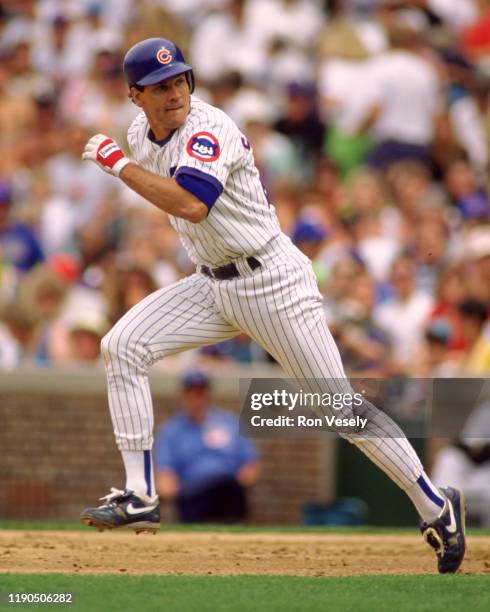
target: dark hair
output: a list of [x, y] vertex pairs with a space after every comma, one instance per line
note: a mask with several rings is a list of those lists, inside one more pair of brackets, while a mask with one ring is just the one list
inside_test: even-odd
[[480, 325], [484, 323], [487, 318], [488, 314], [487, 306], [482, 302], [478, 300], [473, 299], [465, 300], [458, 305], [458, 311], [460, 315], [464, 317], [473, 319], [478, 321]]

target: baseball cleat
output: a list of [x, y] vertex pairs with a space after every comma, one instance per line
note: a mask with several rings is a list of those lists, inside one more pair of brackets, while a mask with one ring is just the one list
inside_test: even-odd
[[440, 517], [432, 523], [422, 523], [421, 532], [426, 542], [436, 551], [439, 573], [453, 573], [457, 571], [463, 560], [465, 553], [465, 501], [463, 493], [456, 489], [449, 487], [440, 489], [446, 500], [446, 504]]
[[150, 497], [139, 497], [131, 490], [122, 491], [111, 487], [111, 493], [99, 499], [105, 502], [101, 506], [86, 508], [80, 515], [81, 522], [100, 531], [108, 529], [124, 528], [134, 530], [137, 534], [144, 532], [156, 533], [160, 527], [160, 509], [158, 496]]

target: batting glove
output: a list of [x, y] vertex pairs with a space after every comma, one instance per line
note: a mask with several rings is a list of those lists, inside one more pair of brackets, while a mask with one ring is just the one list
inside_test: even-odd
[[109, 137], [103, 134], [98, 134], [91, 137], [85, 146], [82, 156], [82, 160], [89, 160], [96, 163], [106, 172], [118, 177], [121, 171], [126, 165], [132, 161], [124, 155], [123, 151], [115, 141]]

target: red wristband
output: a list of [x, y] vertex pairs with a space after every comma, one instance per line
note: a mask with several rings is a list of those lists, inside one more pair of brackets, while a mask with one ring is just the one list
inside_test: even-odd
[[116, 163], [124, 157], [124, 153], [120, 148], [115, 142], [114, 140], [108, 138], [101, 143], [97, 151], [97, 161], [104, 166], [112, 169]]

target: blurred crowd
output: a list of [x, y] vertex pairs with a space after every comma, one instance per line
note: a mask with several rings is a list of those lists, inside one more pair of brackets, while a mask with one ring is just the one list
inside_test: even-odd
[[[126, 130], [139, 110], [130, 102], [122, 70], [123, 53], [135, 42], [155, 35], [176, 40], [196, 73], [197, 96], [226, 110], [250, 139], [258, 166], [286, 234], [312, 259], [324, 299], [328, 321], [350, 374], [365, 376], [439, 376], [488, 375], [490, 371], [490, 192], [489, 170], [490, 100], [490, 0], [12, 0], [0, 3], [0, 369], [14, 369], [24, 364], [100, 366], [100, 339], [129, 308], [151, 292], [194, 271], [165, 215], [137, 196], [121, 182], [79, 159], [86, 140], [96, 132], [107, 133], [126, 147]], [[176, 357], [176, 363], [257, 363], [271, 358], [242, 334], [232, 341]]]

